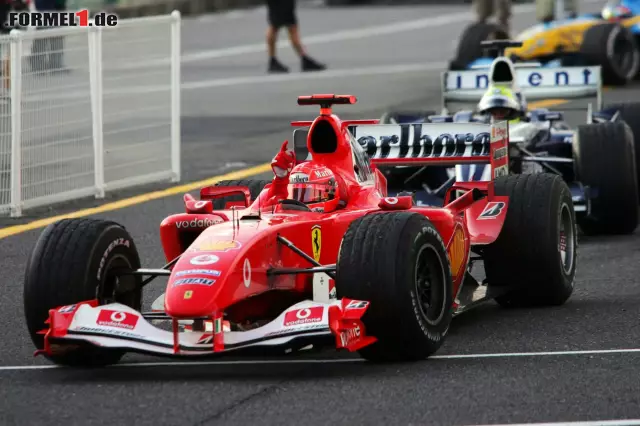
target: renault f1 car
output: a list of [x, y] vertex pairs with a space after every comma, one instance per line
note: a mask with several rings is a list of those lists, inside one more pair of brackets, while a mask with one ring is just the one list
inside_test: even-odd
[[[212, 356], [244, 353], [277, 354], [324, 347], [357, 351], [366, 359], [377, 361], [425, 359], [442, 345], [453, 316], [491, 298], [505, 305], [562, 305], [573, 292], [577, 244], [573, 205], [568, 187], [558, 176], [548, 174], [508, 176], [508, 155], [496, 155], [508, 145], [507, 123], [424, 124], [422, 135], [465, 134], [458, 144], [434, 151], [418, 141], [409, 148], [389, 144], [387, 140], [402, 137], [403, 126], [376, 124], [377, 120], [344, 121], [332, 113], [332, 104], [354, 104], [354, 96], [315, 95], [299, 97], [300, 105], [321, 105], [321, 114], [313, 121], [293, 122], [307, 132], [307, 153], [311, 160], [330, 169], [346, 185], [342, 208], [331, 212], [315, 212], [298, 200], [282, 199], [270, 204], [264, 181], [240, 186], [230, 181], [201, 189], [200, 200], [185, 194], [185, 212], [167, 217], [160, 225], [161, 243], [168, 263], [160, 269], [143, 269], [135, 243], [125, 228], [111, 221], [91, 219], [65, 219], [48, 226], [40, 236], [26, 266], [24, 302], [27, 325], [38, 352], [57, 364], [98, 366], [116, 363], [126, 351], [178, 357]], [[410, 196], [388, 197], [385, 179], [376, 164], [454, 164], [462, 162], [490, 163], [494, 180], [456, 183], [448, 193], [444, 207], [417, 207]], [[157, 276], [169, 277], [159, 312], [141, 310], [142, 290]], [[478, 259], [483, 259], [486, 277], [481, 283], [469, 273]], [[374, 153], [370, 159], [355, 138], [371, 137]], [[214, 202], [224, 202], [223, 210], [214, 210]]]
[[[508, 49], [504, 54], [515, 61], [535, 61], [551, 67], [574, 66], [601, 66], [605, 84], [619, 85], [627, 83], [637, 77], [640, 67], [640, 15], [640, 2], [636, 0], [623, 0], [605, 6], [601, 13], [581, 15], [575, 18], [558, 20], [533, 26], [518, 35], [515, 40], [522, 42], [522, 46]], [[461, 37], [455, 58], [451, 61], [450, 70], [455, 71], [470, 69], [478, 65], [489, 65], [496, 53], [486, 55], [480, 43], [485, 40], [509, 38], [507, 34], [495, 24], [487, 23], [474, 23], [465, 29]]]
[[[640, 176], [637, 165], [640, 160], [640, 117], [640, 103], [603, 106], [600, 72], [599, 67], [542, 68], [534, 64], [513, 63], [509, 58], [502, 56], [493, 60], [490, 67], [479, 66], [472, 70], [444, 72], [443, 77], [442, 113], [413, 111], [391, 111], [383, 116], [382, 121], [407, 125], [409, 129], [422, 123], [441, 122], [489, 122], [492, 118], [486, 114], [478, 114], [474, 108], [463, 109], [470, 104], [477, 105], [481, 98], [496, 85], [509, 87], [526, 113], [519, 121], [509, 123], [511, 173], [537, 173], [543, 171], [557, 174], [563, 177], [571, 189], [579, 224], [586, 234], [622, 234], [634, 232], [638, 224], [638, 191]], [[443, 195], [453, 182], [485, 179], [489, 170], [482, 165], [457, 165], [455, 169], [435, 168], [387, 168], [383, 171], [387, 178], [390, 191], [416, 191], [416, 198], [428, 205], [441, 205]], [[586, 124], [573, 128], [564, 120], [564, 113], [543, 108], [527, 109], [527, 102], [533, 100], [546, 100], [551, 99], [590, 99], [595, 101], [596, 113], [590, 103], [586, 109]], [[521, 44], [508, 41], [493, 41], [483, 43], [493, 48], [501, 48]], [[458, 105], [461, 109], [452, 113]]]

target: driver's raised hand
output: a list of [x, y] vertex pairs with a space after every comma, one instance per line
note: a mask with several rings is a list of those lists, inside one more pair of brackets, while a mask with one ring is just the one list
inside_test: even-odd
[[271, 166], [274, 173], [278, 178], [283, 178], [287, 177], [294, 166], [296, 162], [295, 153], [292, 151], [287, 150], [288, 141], [285, 140], [282, 145], [280, 150], [273, 159], [271, 163]]

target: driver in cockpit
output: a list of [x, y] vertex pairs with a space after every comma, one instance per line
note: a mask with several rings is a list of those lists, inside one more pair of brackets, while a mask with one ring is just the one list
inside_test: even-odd
[[494, 121], [499, 121], [506, 120], [512, 123], [517, 122], [526, 116], [526, 102], [522, 96], [517, 94], [509, 87], [502, 85], [496, 85], [489, 88], [480, 101], [477, 108], [480, 114], [489, 114]]
[[340, 205], [340, 189], [337, 177], [329, 168], [312, 160], [295, 165], [295, 154], [291, 151], [287, 151], [288, 141], [284, 141], [280, 151], [272, 160], [271, 167], [275, 175], [268, 193], [267, 197], [268, 203], [276, 203], [283, 199], [292, 200], [305, 205], [312, 211], [328, 213], [337, 209]]

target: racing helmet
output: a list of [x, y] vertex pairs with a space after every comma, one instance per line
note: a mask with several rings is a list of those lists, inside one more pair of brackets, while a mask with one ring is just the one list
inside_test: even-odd
[[606, 4], [602, 10], [601, 14], [603, 19], [611, 21], [615, 21], [624, 18], [632, 17], [633, 13], [629, 8], [617, 1], [613, 1]]
[[490, 87], [481, 99], [478, 105], [478, 112], [482, 114], [489, 114], [494, 118], [500, 120], [516, 120], [523, 116], [524, 112], [523, 106], [518, 97], [511, 88], [504, 85], [495, 85]]
[[295, 166], [292, 170], [289, 178], [288, 193], [288, 199], [296, 200], [305, 204], [313, 211], [324, 212], [330, 212], [337, 209], [340, 199], [338, 182], [333, 172], [325, 166], [311, 162], [305, 162]]

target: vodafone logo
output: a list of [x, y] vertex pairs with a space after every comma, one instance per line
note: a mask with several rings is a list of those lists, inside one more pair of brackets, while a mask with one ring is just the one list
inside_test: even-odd
[[197, 209], [199, 209], [205, 206], [208, 203], [205, 201], [199, 201], [195, 203], [194, 207]]
[[299, 310], [296, 314], [296, 317], [299, 319], [304, 319], [308, 318], [311, 314], [311, 310], [307, 308]]
[[324, 311], [324, 307], [320, 306], [314, 306], [316, 307], [304, 308], [288, 312], [285, 315], [284, 322], [284, 326], [286, 327], [299, 325], [303, 325], [321, 322], [323, 318]]
[[134, 330], [140, 317], [136, 314], [125, 312], [105, 309], [100, 311], [96, 320], [96, 324], [100, 326], [129, 329], [127, 330]]
[[126, 314], [123, 312], [113, 312], [110, 318], [112, 321], [120, 323], [126, 319]]
[[387, 204], [394, 205], [398, 203], [398, 198], [396, 197], [388, 197], [384, 199]]
[[243, 269], [243, 273], [244, 287], [249, 288], [251, 284], [251, 267], [249, 259], [248, 258], [244, 261]]

